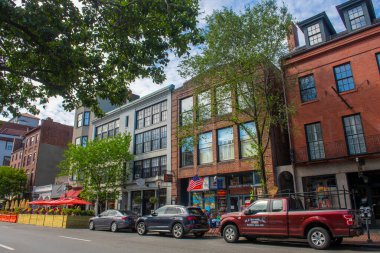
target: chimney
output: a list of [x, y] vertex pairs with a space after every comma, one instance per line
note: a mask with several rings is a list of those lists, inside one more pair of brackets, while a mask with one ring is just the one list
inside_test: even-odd
[[289, 32], [287, 40], [288, 40], [288, 44], [289, 52], [291, 52], [295, 50], [299, 45], [299, 41], [298, 34], [297, 26], [292, 22], [289, 28]]

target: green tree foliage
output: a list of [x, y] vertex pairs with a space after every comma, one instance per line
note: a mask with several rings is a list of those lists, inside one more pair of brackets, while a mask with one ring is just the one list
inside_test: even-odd
[[102, 114], [97, 102], [97, 98], [109, 99], [113, 104], [122, 104], [129, 94], [129, 84], [137, 78], [151, 78], [156, 84], [165, 81], [164, 67], [168, 64], [169, 52], [182, 57], [187, 52], [191, 43], [197, 44], [201, 37], [196, 26], [199, 8], [197, 0], [79, 0], [76, 6], [72, 0], [23, 0], [24, 4], [14, 0], [0, 0], [0, 107], [3, 116], [17, 113], [21, 107], [37, 114], [36, 103], [46, 104], [48, 97], [63, 96], [65, 109], [72, 110], [80, 104], [91, 108], [98, 115]]
[[[283, 98], [282, 76], [279, 67], [279, 61], [287, 50], [285, 41], [288, 34], [291, 21], [291, 17], [285, 6], [278, 6], [275, 0], [263, 0], [249, 7], [239, 14], [229, 9], [218, 11], [207, 17], [207, 25], [204, 43], [201, 54], [190, 57], [182, 62], [180, 75], [194, 77], [190, 82], [194, 87], [197, 98], [194, 110], [197, 114], [196, 120], [192, 122], [190, 132], [200, 132], [204, 125], [205, 118], [211, 121], [230, 121], [237, 124], [252, 120], [255, 124], [255, 130], [245, 129], [252, 140], [251, 156], [254, 160], [253, 168], [261, 174], [264, 191], [267, 192], [266, 181], [266, 152], [270, 144], [270, 137], [273, 127], [285, 125], [286, 121], [286, 110]], [[183, 131], [178, 131], [185, 135], [189, 134], [189, 126], [185, 126]], [[213, 105], [205, 108], [206, 104]]]
[[129, 151], [131, 136], [124, 134], [120, 134], [115, 137], [92, 141], [88, 142], [86, 147], [80, 146], [72, 145], [65, 151], [63, 160], [59, 166], [62, 170], [60, 174], [69, 176], [76, 175], [81, 182], [83, 187], [83, 191], [81, 195], [86, 197], [87, 199], [96, 201], [96, 212], [99, 201], [116, 199], [120, 192], [121, 188], [126, 181], [127, 176], [131, 173], [127, 165], [133, 158]]
[[19, 195], [23, 194], [27, 181], [27, 177], [25, 171], [21, 169], [18, 169], [12, 168], [8, 166], [0, 166], [0, 199], [11, 199], [16, 196]]

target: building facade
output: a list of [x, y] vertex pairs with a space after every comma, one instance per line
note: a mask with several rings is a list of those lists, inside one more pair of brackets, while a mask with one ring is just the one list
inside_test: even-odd
[[127, 133], [131, 134], [132, 139], [130, 147], [130, 152], [134, 154], [134, 161], [127, 166], [131, 173], [125, 186], [123, 187], [121, 197], [117, 202], [118, 208], [132, 210], [137, 213], [142, 214], [149, 214], [151, 210], [155, 209], [159, 206], [171, 203], [171, 183], [164, 180], [171, 171], [170, 155], [171, 153], [171, 125], [170, 121], [171, 115], [171, 93], [174, 87], [172, 84], [157, 91], [128, 103], [107, 113], [104, 117], [93, 121], [93, 138], [104, 138], [111, 137], [119, 133]]
[[[198, 206], [208, 212], [224, 213], [241, 210], [245, 203], [250, 200], [250, 193], [253, 189], [257, 195], [261, 193], [261, 179], [258, 172], [253, 170], [253, 161], [248, 157], [252, 142], [245, 129], [255, 132], [255, 123], [248, 119], [239, 125], [227, 120], [221, 120], [221, 117], [230, 115], [235, 109], [235, 104], [238, 98], [232, 93], [222, 97], [218, 92], [218, 87], [209, 89], [201, 93], [197, 92], [196, 84], [191, 80], [174, 91], [172, 97], [172, 152], [171, 156], [173, 173], [172, 202], [184, 205]], [[282, 138], [287, 133], [280, 133], [277, 128], [270, 137], [270, 143], [265, 155], [267, 183], [269, 189], [275, 186], [274, 168], [279, 165], [286, 164], [288, 160], [287, 138]], [[190, 119], [190, 123], [197, 117], [207, 117], [201, 128], [196, 130], [195, 134], [185, 138], [180, 137], [182, 131], [186, 130], [186, 121]], [[187, 191], [190, 181], [195, 175], [203, 179], [203, 185], [195, 190]], [[196, 111], [202, 110], [205, 115], [196, 115]], [[201, 105], [198, 110], [194, 109], [197, 105]]]
[[23, 113], [18, 116], [15, 117], [10, 120], [9, 121], [9, 122], [18, 124], [28, 126], [34, 128], [38, 126], [39, 124], [40, 119], [37, 117], [33, 115], [27, 113]]
[[[380, 114], [378, 109], [380, 105], [380, 21], [376, 19], [373, 5], [370, 0], [351, 0], [336, 7], [346, 28], [343, 32], [337, 33], [325, 13], [319, 14], [297, 24], [305, 36], [306, 45], [299, 48], [298, 37], [296, 31], [289, 38], [290, 52], [284, 60], [286, 78], [290, 88], [286, 91], [288, 103], [295, 106], [296, 111], [290, 118], [290, 124], [291, 148], [293, 152], [293, 166], [279, 168], [278, 173], [290, 173], [295, 180], [296, 191], [315, 192], [320, 186], [331, 191], [344, 189], [356, 193], [347, 200], [350, 207], [365, 205], [374, 206], [375, 213], [373, 221], [380, 225]], [[324, 205], [328, 207], [329, 203], [319, 203], [317, 199], [307, 203], [312, 207]], [[340, 201], [341, 199], [329, 200]]]
[[39, 186], [51, 184], [54, 184], [56, 175], [58, 174], [60, 170], [57, 166], [62, 159], [64, 151], [69, 143], [71, 142], [73, 129], [72, 127], [55, 122], [49, 118], [41, 121], [41, 125], [33, 129], [25, 134], [22, 147], [13, 151], [10, 166], [14, 168], [25, 168], [28, 178], [28, 189], [30, 193], [34, 186]]

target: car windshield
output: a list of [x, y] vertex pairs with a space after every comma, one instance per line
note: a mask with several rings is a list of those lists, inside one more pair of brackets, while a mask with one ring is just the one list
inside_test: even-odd
[[204, 215], [204, 214], [201, 209], [197, 208], [187, 208], [188, 213], [194, 215]]

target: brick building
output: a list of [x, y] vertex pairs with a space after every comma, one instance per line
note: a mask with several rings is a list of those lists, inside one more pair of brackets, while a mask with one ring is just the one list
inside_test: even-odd
[[23, 168], [26, 170], [28, 177], [28, 186], [30, 190], [35, 186], [53, 184], [56, 176], [60, 170], [57, 166], [62, 159], [64, 150], [67, 148], [67, 144], [71, 142], [72, 138], [73, 128], [69, 126], [58, 123], [49, 118], [41, 121], [41, 125], [26, 133], [23, 141], [23, 145], [20, 148], [13, 151], [10, 165], [15, 168]]
[[[220, 89], [216, 87], [198, 93], [195, 83], [191, 80], [172, 93], [172, 151], [171, 155], [173, 176], [172, 193], [172, 203], [198, 206], [212, 212], [227, 212], [239, 210], [250, 197], [250, 192], [253, 187], [257, 189], [261, 186], [259, 174], [253, 171], [252, 160], [248, 158], [247, 151], [252, 142], [242, 126], [235, 124], [229, 120], [220, 120], [225, 116], [230, 115], [235, 109], [236, 96], [230, 90], [226, 97], [217, 95]], [[274, 168], [287, 162], [287, 137], [277, 129], [272, 132], [270, 144], [266, 154], [266, 165], [267, 183], [269, 187], [275, 185]], [[178, 126], [183, 125], [186, 118], [195, 119], [197, 116], [194, 109], [197, 104], [201, 104], [209, 119], [204, 124], [197, 134], [186, 138], [186, 141], [180, 140], [180, 132], [184, 129]], [[203, 179], [203, 185], [200, 189], [187, 192], [189, 180], [196, 175]], [[254, 122], [247, 120], [244, 124], [247, 129], [255, 129]], [[196, 142], [191, 138], [197, 138]], [[209, 95], [205, 96], [206, 91]]]
[[[369, 205], [375, 204], [375, 218], [380, 225], [380, 64], [380, 21], [376, 19], [373, 5], [370, 0], [351, 0], [336, 7], [346, 28], [343, 32], [337, 33], [329, 20], [328, 16], [323, 12], [299, 23], [298, 26], [304, 34], [306, 45], [300, 47], [296, 30], [289, 38], [290, 52], [284, 60], [285, 74], [290, 87], [287, 91], [287, 101], [295, 106], [296, 112], [290, 118], [290, 124], [291, 148], [293, 152], [293, 166], [284, 167], [279, 169], [279, 176], [291, 174], [295, 179], [297, 191], [316, 191], [319, 185], [333, 191], [347, 189], [356, 192], [356, 197], [352, 197], [348, 204]], [[313, 206], [328, 205], [314, 200], [309, 205]], [[332, 199], [329, 201], [338, 201], [342, 199]]]

